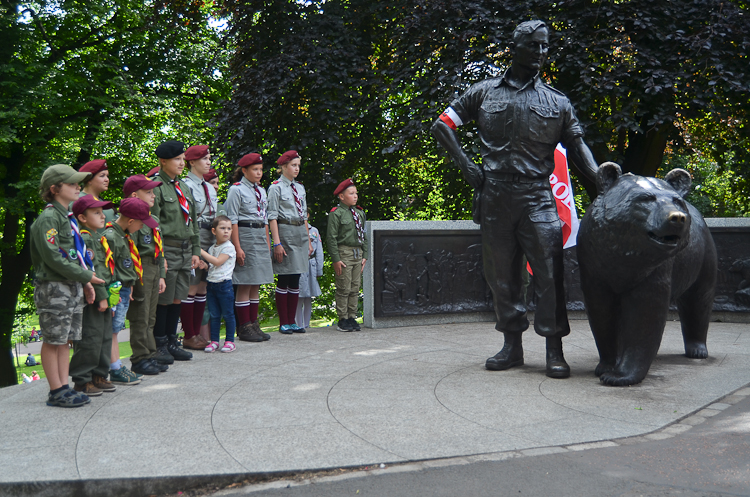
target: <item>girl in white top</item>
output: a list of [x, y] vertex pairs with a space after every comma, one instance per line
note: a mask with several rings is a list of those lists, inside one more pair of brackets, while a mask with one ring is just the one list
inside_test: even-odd
[[232, 232], [232, 225], [229, 218], [225, 216], [217, 216], [212, 223], [212, 232], [216, 239], [216, 243], [210, 247], [208, 251], [201, 249], [201, 256], [209, 265], [207, 277], [207, 300], [211, 316], [211, 342], [204, 347], [205, 352], [213, 352], [219, 348], [221, 319], [224, 319], [226, 327], [226, 337], [221, 352], [231, 352], [235, 350], [234, 340], [236, 324], [234, 312], [234, 295], [232, 281], [232, 274], [234, 270], [236, 258], [236, 251], [230, 240]]

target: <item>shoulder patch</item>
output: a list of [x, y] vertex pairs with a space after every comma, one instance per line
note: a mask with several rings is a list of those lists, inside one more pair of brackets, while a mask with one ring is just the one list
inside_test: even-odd
[[241, 185], [241, 182], [237, 182], [233, 183], [234, 186], [238, 186]]
[[332, 212], [337, 211], [335, 210], [339, 207], [334, 207], [330, 210], [331, 214]]
[[272, 184], [278, 184], [279, 182], [279, 180], [275, 180], [277, 181], [273, 181]]
[[54, 244], [55, 242], [55, 237], [58, 233], [56, 229], [52, 228], [46, 232], [46, 238], [48, 242]]

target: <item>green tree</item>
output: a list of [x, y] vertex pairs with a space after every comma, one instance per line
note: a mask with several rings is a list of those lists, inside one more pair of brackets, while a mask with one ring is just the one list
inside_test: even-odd
[[125, 176], [149, 169], [155, 163], [148, 153], [160, 138], [179, 135], [187, 141], [197, 140], [206, 132], [210, 112], [227, 93], [221, 73], [226, 56], [218, 32], [207, 24], [215, 7], [211, 2], [195, 1], [182, 2], [115, 0], [92, 2], [66, 0], [25, 2], [2, 0], [0, 40], [0, 222], [4, 228], [0, 242], [0, 350], [0, 386], [16, 383], [16, 374], [10, 357], [12, 325], [18, 299], [31, 266], [27, 233], [42, 206], [37, 187], [43, 168], [58, 161], [78, 166], [95, 156], [108, 158], [112, 180], [109, 197], [115, 198]]

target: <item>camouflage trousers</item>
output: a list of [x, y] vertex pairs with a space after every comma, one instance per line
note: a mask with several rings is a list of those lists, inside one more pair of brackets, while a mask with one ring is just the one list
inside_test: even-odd
[[80, 340], [82, 336], [82, 313], [84, 305], [83, 287], [80, 283], [71, 281], [37, 281], [34, 292], [34, 298], [42, 334], [45, 342], [54, 345], [65, 345], [70, 340]]

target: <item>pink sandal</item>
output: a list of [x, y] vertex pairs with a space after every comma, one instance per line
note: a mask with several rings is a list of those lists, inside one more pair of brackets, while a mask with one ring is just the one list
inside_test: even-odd
[[221, 348], [221, 352], [228, 353], [233, 351], [237, 348], [236, 347], [234, 343], [230, 341], [225, 341], [223, 347]]
[[215, 341], [211, 341], [205, 348], [204, 351], [208, 353], [210, 353], [216, 351], [219, 347], [219, 343]]

